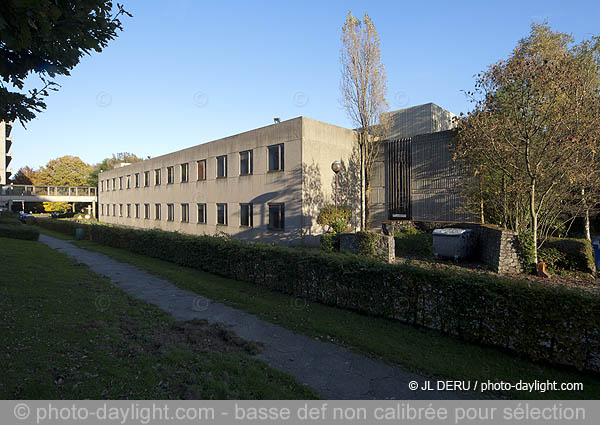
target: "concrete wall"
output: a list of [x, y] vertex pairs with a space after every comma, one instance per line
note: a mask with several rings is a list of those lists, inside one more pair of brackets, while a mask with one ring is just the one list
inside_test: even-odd
[[[326, 202], [333, 202], [331, 184], [333, 176], [330, 166], [335, 159], [342, 160], [352, 151], [353, 131], [300, 117], [286, 121], [118, 168], [99, 174], [99, 221], [144, 228], [153, 228], [195, 234], [213, 234], [223, 232], [242, 239], [282, 244], [318, 243], [318, 237], [307, 241], [305, 236], [317, 236], [321, 231], [314, 221], [320, 205]], [[285, 227], [284, 231], [268, 229], [268, 203], [283, 203], [285, 207]], [[268, 172], [268, 146], [284, 143], [284, 171]], [[253, 150], [253, 175], [240, 175], [240, 151]], [[251, 203], [253, 207], [253, 228], [240, 225], [240, 203]], [[228, 225], [217, 225], [217, 203], [226, 203], [228, 207]], [[227, 178], [216, 178], [217, 156], [227, 155]], [[123, 177], [125, 183], [127, 176], [131, 176], [131, 189], [112, 189], [112, 178]], [[206, 224], [198, 224], [197, 203], [206, 203]], [[206, 159], [206, 180], [198, 181], [197, 161]], [[181, 182], [180, 166], [183, 162], [189, 164], [189, 182]], [[182, 222], [181, 207], [185, 202], [190, 206], [190, 222]], [[174, 221], [167, 221], [167, 206], [170, 202], [175, 205]], [[167, 169], [174, 165], [174, 184], [167, 184]], [[154, 169], [161, 169], [161, 185], [154, 185]], [[150, 187], [143, 187], [143, 171], [150, 171]], [[161, 203], [161, 220], [155, 220], [155, 203]], [[143, 219], [145, 202], [150, 204], [150, 219]], [[135, 173], [140, 173], [140, 188], [135, 188]], [[135, 203], [140, 205], [140, 218], [135, 218]], [[112, 215], [112, 205], [117, 205], [117, 216]], [[131, 217], [127, 217], [127, 204], [131, 204]], [[123, 216], [118, 216], [120, 203], [123, 205]], [[111, 190], [107, 190], [107, 179], [110, 183]], [[111, 205], [109, 216], [106, 205]]]
[[348, 204], [352, 206], [354, 211], [353, 224], [355, 225], [359, 219], [358, 187], [354, 181], [357, 175], [352, 156], [356, 145], [355, 131], [325, 123], [304, 118], [303, 122], [302, 137], [302, 161], [303, 165], [302, 194], [305, 239], [307, 243], [313, 245], [318, 243], [314, 236], [322, 234], [323, 228], [315, 222], [322, 205], [335, 203], [335, 174], [331, 168], [332, 161], [339, 160], [342, 164], [342, 170], [339, 174], [338, 199], [339, 205]]

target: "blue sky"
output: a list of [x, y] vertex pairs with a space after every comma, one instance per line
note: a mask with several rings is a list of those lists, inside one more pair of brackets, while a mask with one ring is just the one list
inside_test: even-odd
[[155, 156], [270, 124], [275, 116], [285, 120], [301, 115], [346, 127], [352, 126], [339, 102], [339, 55], [341, 27], [348, 9], [358, 16], [369, 13], [381, 37], [382, 59], [386, 67], [390, 110], [432, 101], [457, 114], [471, 109], [463, 91], [473, 88], [473, 75], [492, 63], [508, 55], [519, 39], [527, 35], [532, 21], [547, 20], [554, 29], [573, 34], [577, 41], [599, 33], [600, 1], [425, 1], [369, 1], [237, 2], [121, 0], [134, 17], [124, 19], [124, 31], [101, 53], [84, 58], [69, 77], [58, 79], [61, 89], [49, 96], [47, 109], [23, 129], [18, 123], [13, 130], [13, 173], [26, 164], [36, 168], [51, 159], [67, 154], [79, 156], [88, 163], [96, 163], [116, 152], [133, 152], [141, 156]]

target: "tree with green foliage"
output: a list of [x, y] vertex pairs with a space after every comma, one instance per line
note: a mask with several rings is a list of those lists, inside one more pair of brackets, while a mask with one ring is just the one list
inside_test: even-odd
[[39, 169], [37, 173], [36, 184], [47, 186], [87, 186], [92, 168], [89, 164], [87, 164], [78, 157], [68, 155], [57, 158], [50, 161], [44, 166]]
[[[0, 4], [0, 121], [13, 121], [18, 120], [24, 125], [47, 107], [44, 100], [50, 90], [57, 90], [58, 84], [53, 80], [58, 76], [68, 76], [84, 55], [89, 55], [92, 51], [101, 52], [107, 45], [109, 41], [117, 37], [117, 31], [122, 31], [121, 16], [133, 16], [117, 3], [115, 8], [112, 1], [102, 0], [36, 0], [32, 1], [2, 0]], [[36, 75], [41, 82], [41, 87], [25, 90], [26, 83], [31, 84], [31, 75]]]
[[[520, 41], [508, 59], [499, 61], [477, 76], [475, 91], [470, 93], [475, 103], [475, 109], [459, 121], [458, 135], [455, 154], [473, 173], [473, 177], [462, 192], [474, 204], [479, 203], [483, 220], [486, 201], [493, 204], [506, 215], [514, 213], [516, 218], [511, 221], [517, 231], [530, 231], [533, 239], [534, 262], [538, 262], [537, 251], [546, 238], [561, 227], [562, 220], [572, 204], [572, 195], [578, 189], [573, 183], [573, 176], [596, 165], [591, 162], [589, 153], [600, 135], [600, 124], [598, 110], [598, 67], [593, 55], [581, 55], [582, 44], [574, 45], [571, 35], [552, 31], [547, 23], [532, 25], [530, 35]], [[598, 45], [597, 37], [590, 45]]]
[[387, 90], [385, 68], [381, 60], [380, 40], [374, 24], [366, 13], [361, 21], [348, 12], [342, 31], [341, 40], [342, 44], [340, 57], [341, 69], [341, 79], [340, 84], [342, 104], [353, 124], [357, 127], [358, 143], [360, 154], [360, 179], [359, 184], [361, 219], [361, 231], [368, 227], [369, 219], [369, 195], [373, 166], [379, 153], [380, 141], [387, 135], [388, 127], [384, 114], [388, 107], [386, 96]]
[[121, 152], [119, 153], [113, 154], [111, 158], [106, 158], [101, 162], [95, 165], [89, 176], [87, 183], [90, 186], [96, 187], [98, 184], [98, 177], [100, 172], [111, 170], [117, 166], [122, 163], [134, 163], [139, 162], [144, 160], [133, 153], [127, 152]]

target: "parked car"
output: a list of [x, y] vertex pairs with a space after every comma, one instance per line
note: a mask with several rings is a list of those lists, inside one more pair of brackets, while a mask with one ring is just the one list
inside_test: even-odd
[[20, 212], [19, 215], [19, 219], [23, 224], [27, 224], [27, 221], [35, 218], [33, 217], [35, 216], [22, 212]]

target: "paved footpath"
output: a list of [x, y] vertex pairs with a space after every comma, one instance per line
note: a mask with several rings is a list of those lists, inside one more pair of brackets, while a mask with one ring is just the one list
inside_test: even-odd
[[119, 262], [107, 256], [80, 248], [67, 241], [40, 235], [40, 241], [87, 266], [96, 273], [107, 277], [118, 287], [135, 296], [159, 307], [170, 314], [177, 320], [205, 319], [210, 323], [220, 322], [228, 326], [238, 335], [247, 340], [262, 342], [266, 349], [256, 357], [263, 360], [275, 369], [292, 374], [298, 381], [315, 389], [321, 398], [329, 399], [470, 399], [472, 395], [453, 392], [421, 391], [412, 391], [407, 387], [410, 381], [423, 382], [426, 378], [383, 363], [369, 359], [338, 346], [293, 333], [279, 326], [262, 320], [250, 314], [213, 301], [188, 291], [180, 289], [173, 284], [128, 264]]

